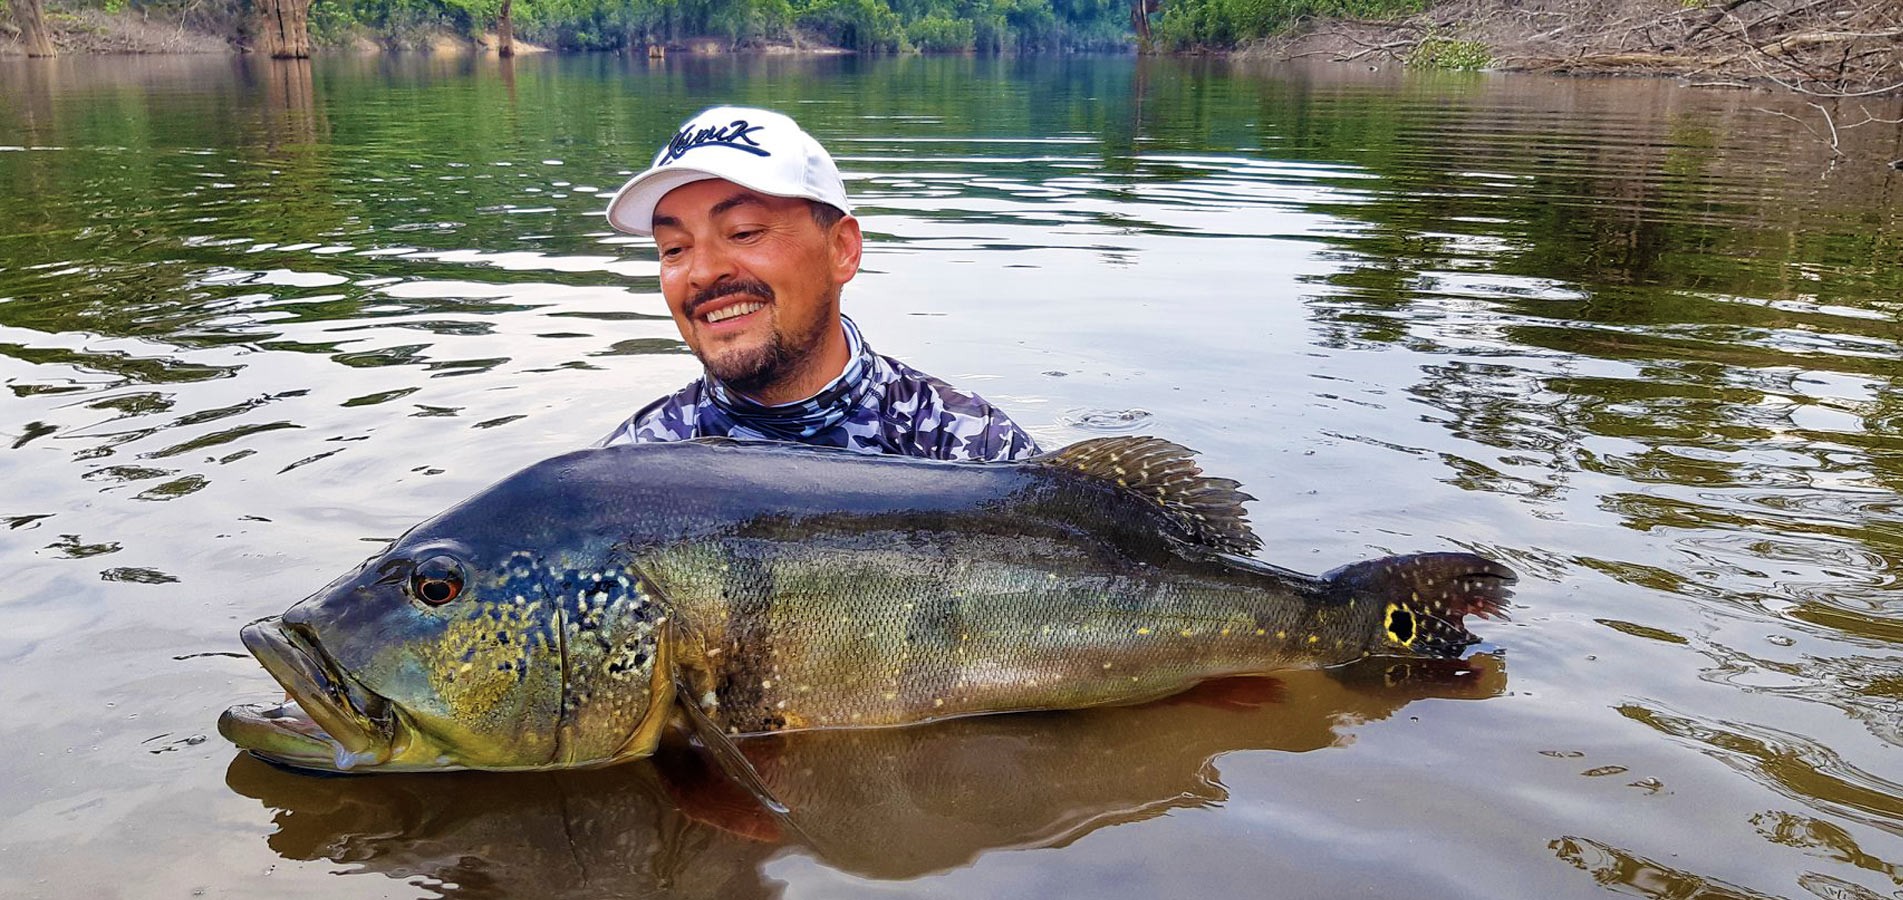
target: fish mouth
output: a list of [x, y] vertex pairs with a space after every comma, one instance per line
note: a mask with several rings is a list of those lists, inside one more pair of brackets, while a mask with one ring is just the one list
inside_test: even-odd
[[219, 732], [234, 744], [270, 762], [298, 768], [345, 772], [389, 762], [401, 725], [390, 701], [350, 680], [304, 629], [272, 617], [242, 628], [241, 641], [291, 697], [284, 703], [231, 706], [219, 719]]

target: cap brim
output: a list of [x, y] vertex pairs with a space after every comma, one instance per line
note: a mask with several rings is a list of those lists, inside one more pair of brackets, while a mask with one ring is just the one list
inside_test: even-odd
[[639, 235], [652, 235], [652, 221], [655, 208], [665, 195], [675, 189], [694, 182], [722, 177], [713, 173], [682, 166], [676, 166], [663, 169], [651, 169], [632, 178], [611, 199], [607, 209], [607, 217], [612, 227], [624, 232]]
[[612, 227], [624, 232], [651, 237], [654, 212], [660, 201], [670, 192], [685, 185], [704, 180], [721, 179], [762, 194], [779, 197], [805, 199], [833, 206], [849, 216], [852, 208], [815, 196], [811, 190], [796, 185], [758, 183], [728, 171], [718, 172], [678, 165], [661, 169], [651, 169], [634, 177], [614, 195], [607, 209], [607, 217]]

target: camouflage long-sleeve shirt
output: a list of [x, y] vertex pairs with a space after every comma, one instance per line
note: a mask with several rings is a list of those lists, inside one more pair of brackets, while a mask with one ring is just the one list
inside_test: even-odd
[[601, 445], [669, 441], [711, 436], [792, 441], [857, 451], [963, 461], [1018, 460], [1040, 452], [1033, 439], [1002, 412], [977, 395], [964, 392], [889, 357], [874, 353], [851, 321], [842, 317], [849, 343], [850, 363], [841, 375], [812, 398], [792, 404], [767, 406], [755, 403], [706, 376], [642, 408], [602, 441]]

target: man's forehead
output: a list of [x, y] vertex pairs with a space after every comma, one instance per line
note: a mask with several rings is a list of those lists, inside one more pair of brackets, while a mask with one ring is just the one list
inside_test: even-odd
[[762, 193], [724, 179], [713, 178], [695, 181], [669, 191], [655, 206], [654, 221], [659, 225], [665, 220], [677, 222], [684, 216], [701, 215], [715, 215], [740, 206], [755, 205], [772, 208], [805, 203], [802, 199], [781, 197]]

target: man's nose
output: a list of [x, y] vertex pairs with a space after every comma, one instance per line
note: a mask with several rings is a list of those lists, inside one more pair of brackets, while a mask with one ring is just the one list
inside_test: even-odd
[[696, 291], [703, 290], [736, 275], [731, 256], [715, 242], [702, 242], [692, 253], [688, 274], [691, 288]]

